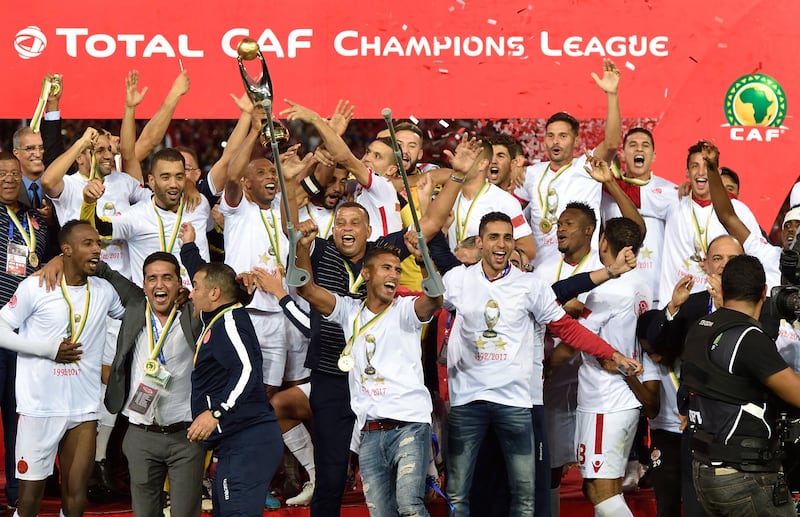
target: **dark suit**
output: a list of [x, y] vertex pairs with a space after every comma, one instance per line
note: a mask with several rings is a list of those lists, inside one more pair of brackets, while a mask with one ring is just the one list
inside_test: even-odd
[[[165, 478], [169, 473], [172, 506], [171, 511], [175, 517], [195, 517], [200, 515], [202, 478], [205, 450], [199, 442], [190, 443], [186, 437], [187, 422], [164, 427], [129, 425], [122, 447], [128, 459], [131, 482], [131, 492], [134, 515], [146, 517], [161, 517], [162, 511], [160, 496]], [[145, 316], [146, 300], [144, 291], [101, 261], [97, 269], [97, 276], [112, 283], [126, 309], [119, 332], [116, 353], [112, 364], [105, 397], [105, 404], [110, 412], [116, 413], [122, 410], [128, 398], [131, 387], [134, 351], [140, 336], [148, 323]], [[188, 348], [194, 355], [194, 345], [202, 329], [202, 322], [193, 316], [193, 308], [190, 304], [181, 311], [179, 322]], [[185, 393], [185, 400], [188, 405], [190, 393]]]

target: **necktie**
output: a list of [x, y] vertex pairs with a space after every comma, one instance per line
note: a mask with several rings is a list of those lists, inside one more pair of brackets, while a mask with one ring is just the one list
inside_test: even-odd
[[41, 200], [38, 192], [39, 186], [35, 182], [30, 185], [29, 189], [31, 194], [30, 198], [31, 202], [32, 208], [37, 209], [41, 207]]

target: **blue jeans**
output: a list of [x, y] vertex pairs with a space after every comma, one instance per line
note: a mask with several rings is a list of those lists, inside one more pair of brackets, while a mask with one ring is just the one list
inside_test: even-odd
[[470, 516], [469, 493], [473, 478], [477, 454], [489, 426], [493, 428], [500, 443], [507, 469], [511, 499], [509, 517], [528, 517], [534, 514], [534, 464], [530, 408], [515, 407], [484, 401], [476, 401], [465, 405], [451, 408], [449, 422], [447, 494], [455, 508], [455, 517]]
[[698, 498], [707, 512], [713, 515], [737, 517], [758, 516], [781, 516], [792, 517], [796, 515], [791, 498], [788, 503], [780, 506], [774, 506], [772, 497], [773, 491], [773, 485], [777, 479], [777, 473], [749, 473], [737, 471], [729, 472], [716, 468], [703, 466], [694, 460], [693, 465], [693, 477]]
[[431, 453], [431, 428], [429, 424], [415, 423], [391, 430], [362, 432], [359, 456], [359, 463], [365, 497], [371, 517], [416, 517], [429, 515], [424, 505], [426, 475]]

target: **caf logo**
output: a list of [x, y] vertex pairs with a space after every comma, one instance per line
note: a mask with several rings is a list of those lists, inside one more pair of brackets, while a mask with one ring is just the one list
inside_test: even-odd
[[784, 91], [780, 84], [771, 77], [764, 74], [757, 73], [743, 76], [737, 79], [729, 88], [725, 97], [725, 113], [727, 121], [731, 126], [761, 126], [780, 127], [786, 117], [786, 99]]
[[21, 59], [28, 59], [38, 57], [44, 50], [47, 45], [47, 38], [38, 26], [28, 26], [17, 32], [14, 41], [14, 47], [16, 51]]

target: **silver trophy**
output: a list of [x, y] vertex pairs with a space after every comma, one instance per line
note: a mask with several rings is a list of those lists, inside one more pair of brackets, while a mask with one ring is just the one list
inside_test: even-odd
[[485, 305], [484, 316], [487, 328], [482, 335], [487, 338], [494, 338], [498, 336], [497, 332], [493, 330], [496, 324], [498, 323], [500, 315], [499, 305], [497, 301], [491, 298]]

